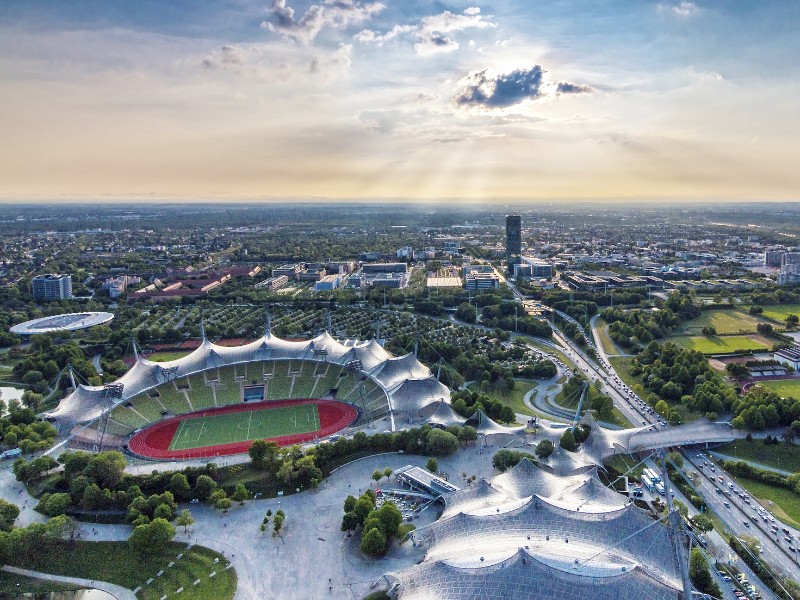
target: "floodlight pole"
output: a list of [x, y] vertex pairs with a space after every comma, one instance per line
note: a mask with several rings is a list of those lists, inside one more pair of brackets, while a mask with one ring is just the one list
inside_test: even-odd
[[683, 522], [681, 515], [678, 511], [673, 509], [670, 482], [668, 476], [667, 469], [666, 450], [662, 447], [659, 454], [662, 465], [662, 472], [669, 525], [669, 535], [677, 555], [684, 593], [684, 598], [691, 598], [692, 594], [692, 585], [689, 577], [688, 558], [685, 549], [685, 535], [682, 528]]

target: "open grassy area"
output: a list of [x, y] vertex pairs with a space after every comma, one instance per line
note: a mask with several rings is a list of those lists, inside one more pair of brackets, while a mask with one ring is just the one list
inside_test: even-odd
[[751, 316], [744, 310], [729, 308], [730, 309], [704, 310], [700, 316], [687, 322], [681, 327], [680, 331], [687, 334], [699, 335], [704, 327], [713, 326], [719, 335], [742, 333], [756, 333], [757, 325], [765, 320]]
[[788, 379], [786, 380], [768, 380], [758, 382], [758, 385], [762, 386], [776, 393], [782, 397], [791, 397], [796, 399], [800, 399], [800, 379]]
[[169, 352], [166, 351], [162, 352], [156, 352], [147, 356], [148, 360], [156, 362], [166, 362], [173, 361], [188, 355], [191, 352], [187, 351], [175, 351]]
[[762, 313], [764, 317], [781, 323], [785, 322], [786, 317], [790, 314], [792, 314], [800, 316], [800, 304], [781, 304], [783, 305], [763, 306], [764, 312]]
[[742, 477], [735, 477], [736, 481], [745, 489], [763, 506], [772, 512], [777, 519], [794, 527], [800, 527], [800, 495], [790, 490], [771, 486]]
[[[12, 564], [42, 572], [104, 581], [117, 584], [130, 589], [143, 586], [137, 597], [146, 600], [157, 600], [165, 594], [172, 594], [183, 585], [187, 591], [187, 596], [197, 600], [231, 600], [236, 590], [237, 580], [235, 569], [224, 570], [227, 561], [222, 555], [207, 548], [196, 546], [187, 551], [184, 543], [170, 543], [164, 551], [155, 552], [144, 558], [133, 556], [126, 542], [89, 542], [77, 541], [67, 552], [61, 545], [44, 547], [34, 559]], [[152, 577], [155, 581], [145, 587], [146, 580]], [[208, 578], [211, 571], [217, 571], [216, 577]], [[169, 561], [176, 561], [173, 567], [167, 568]], [[179, 560], [175, 559], [182, 551], [185, 555]], [[165, 573], [160, 577], [155, 576], [161, 569]], [[194, 587], [193, 582], [198, 579], [202, 582]], [[215, 565], [214, 558], [219, 558], [219, 563]]]
[[714, 449], [715, 451], [744, 460], [756, 462], [774, 468], [792, 472], [800, 472], [800, 446], [783, 442], [777, 445], [765, 445], [763, 440], [754, 439], [751, 443], [742, 438]]
[[666, 340], [674, 343], [684, 348], [692, 350], [697, 350], [705, 354], [720, 354], [733, 353], [739, 351], [757, 351], [770, 349], [764, 339], [759, 336], [749, 335], [732, 335], [730, 336], [681, 336], [671, 337]]
[[641, 379], [632, 375], [631, 372], [631, 365], [632, 359], [627, 357], [610, 357], [609, 362], [622, 380], [624, 382], [630, 387], [637, 384], [641, 384]]
[[[538, 384], [533, 381], [521, 379], [515, 379], [516, 383], [515, 388], [509, 393], [504, 395], [493, 392], [487, 393], [493, 399], [511, 407], [517, 413], [533, 416], [536, 413], [526, 406], [523, 400], [525, 394]], [[479, 383], [474, 383], [468, 387], [473, 391], [479, 391]]]

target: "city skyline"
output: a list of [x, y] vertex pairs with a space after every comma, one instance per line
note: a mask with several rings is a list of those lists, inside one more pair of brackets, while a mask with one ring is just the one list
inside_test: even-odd
[[497, 202], [592, 200], [634, 201], [667, 199], [676, 201], [795, 200], [800, 179], [793, 164], [800, 127], [793, 101], [799, 90], [796, 56], [800, 7], [778, 2], [659, 1], [638, 3], [573, 1], [536, 6], [503, 0], [489, 2], [263, 1], [232, 0], [211, 5], [107, 2], [99, 14], [92, 2], [5, 2], [0, 9], [0, 90], [5, 108], [0, 124], [5, 143], [0, 151], [0, 201], [71, 200], [383, 200]]

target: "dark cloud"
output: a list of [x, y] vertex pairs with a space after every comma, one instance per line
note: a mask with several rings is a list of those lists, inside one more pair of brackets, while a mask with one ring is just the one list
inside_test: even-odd
[[590, 94], [596, 91], [594, 87], [584, 84], [577, 84], [564, 81], [562, 81], [557, 84], [556, 94]]
[[467, 78], [467, 85], [455, 98], [456, 104], [460, 106], [481, 106], [489, 108], [503, 108], [517, 104], [527, 99], [536, 99], [542, 95], [541, 88], [545, 71], [540, 65], [536, 65], [529, 69], [518, 69], [506, 74], [501, 74], [493, 77], [488, 74], [488, 70], [471, 73]]

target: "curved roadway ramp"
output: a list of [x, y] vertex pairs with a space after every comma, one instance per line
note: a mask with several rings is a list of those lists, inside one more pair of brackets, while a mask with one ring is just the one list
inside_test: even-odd
[[118, 585], [106, 582], [95, 580], [49, 574], [10, 566], [5, 566], [1, 569], [7, 572], [42, 580], [64, 583], [82, 586], [91, 589], [95, 589], [103, 591], [111, 595], [117, 600], [136, 600], [136, 596], [133, 591]]

